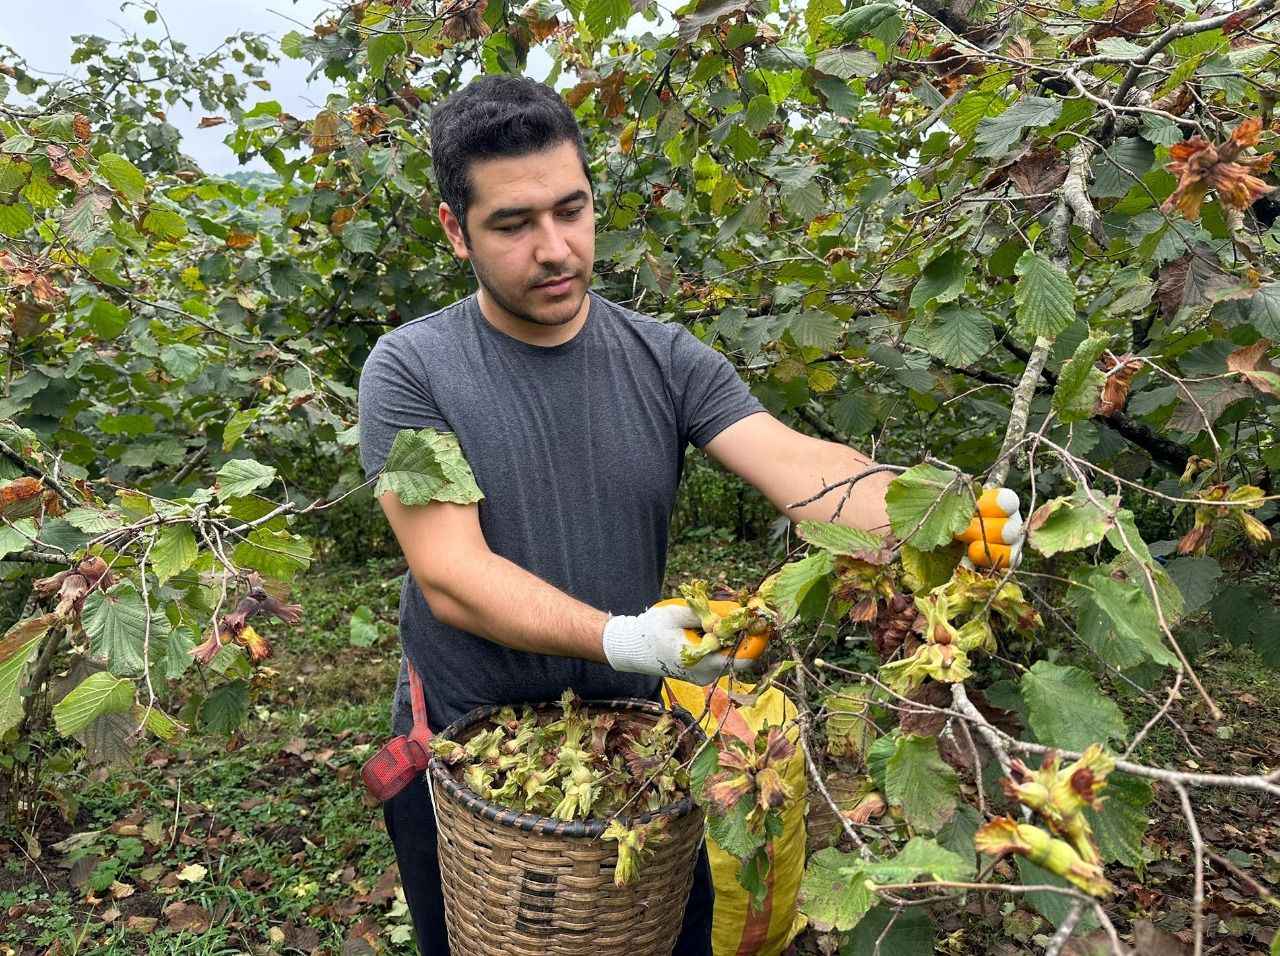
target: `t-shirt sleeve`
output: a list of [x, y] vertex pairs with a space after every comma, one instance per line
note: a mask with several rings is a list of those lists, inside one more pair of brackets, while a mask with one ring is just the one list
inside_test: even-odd
[[698, 339], [686, 329], [679, 327], [672, 342], [672, 380], [682, 433], [685, 441], [702, 448], [724, 429], [747, 416], [765, 410], [762, 404], [752, 394], [733, 366], [726, 357]]
[[361, 373], [358, 392], [358, 415], [360, 455], [366, 478], [370, 478], [383, 467], [398, 432], [403, 429], [433, 428], [448, 432], [454, 431], [438, 410], [425, 370], [412, 357], [413, 353], [397, 347], [384, 338], [377, 343], [366, 361]]

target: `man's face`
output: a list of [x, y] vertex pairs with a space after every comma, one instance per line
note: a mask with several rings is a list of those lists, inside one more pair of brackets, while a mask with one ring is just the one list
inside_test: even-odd
[[583, 312], [594, 259], [594, 213], [591, 191], [574, 144], [567, 141], [546, 150], [515, 158], [499, 158], [473, 162], [469, 168], [473, 199], [466, 212], [469, 242], [463, 238], [460, 224], [447, 205], [441, 204], [440, 219], [458, 257], [470, 260], [483, 293], [512, 320], [543, 326], [565, 325]]

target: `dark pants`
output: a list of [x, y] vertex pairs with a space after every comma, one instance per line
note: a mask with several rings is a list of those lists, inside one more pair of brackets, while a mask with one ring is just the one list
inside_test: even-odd
[[[420, 776], [397, 796], [384, 803], [384, 814], [388, 833], [395, 848], [401, 881], [416, 933], [419, 950], [423, 956], [448, 956], [449, 952], [438, 858], [437, 831], [429, 794], [423, 780]], [[691, 891], [680, 936], [672, 956], [710, 956], [712, 915], [714, 894], [705, 844], [700, 850]]]

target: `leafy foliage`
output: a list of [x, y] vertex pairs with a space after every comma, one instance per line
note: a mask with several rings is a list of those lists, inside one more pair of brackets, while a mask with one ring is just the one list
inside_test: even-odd
[[[662, 20], [654, 8], [604, 0], [582, 4], [487, 5], [437, 16], [422, 4], [353, 3], [273, 44], [244, 33], [201, 58], [167, 38], [74, 39], [87, 78], [45, 80], [16, 58], [0, 71], [0, 305], [5, 370], [0, 419], [0, 574], [32, 597], [0, 642], [0, 732], [14, 753], [47, 724], [42, 695], [55, 671], [78, 677], [55, 706], [53, 730], [78, 734], [91, 761], [143, 736], [233, 732], [268, 684], [273, 631], [301, 619], [289, 588], [321, 551], [303, 532], [310, 516], [373, 503], [355, 455], [355, 377], [376, 336], [470, 289], [433, 217], [425, 116], [473, 70], [520, 72], [539, 48], [582, 125], [596, 185], [597, 289], [620, 302], [688, 328], [731, 358], [769, 410], [800, 428], [840, 441], [875, 439], [878, 458], [907, 468], [888, 493], [891, 539], [806, 523], [773, 584], [788, 647], [813, 681], [879, 680], [896, 709], [867, 705], [879, 728], [858, 813], [890, 813], [868, 861], [825, 849], [811, 859], [803, 904], [814, 923], [865, 941], [873, 921], [887, 937], [928, 932], [915, 906], [889, 918], [866, 876], [931, 834], [962, 858], [972, 760], [1003, 774], [977, 721], [966, 713], [981, 752], [952, 759], [936, 708], [966, 692], [997, 726], [1057, 748], [1118, 747], [1150, 716], [1126, 720], [1111, 691], [1201, 694], [1185, 651], [1206, 628], [1280, 666], [1276, 609], [1250, 579], [1272, 554], [1280, 303], [1272, 177], [1275, 25], [1247, 7], [1220, 18], [1176, 5], [1062, 6], [1051, 18], [969, 5], [695, 3]], [[973, 516], [973, 492], [987, 479], [1016, 486], [1032, 510], [1030, 544], [1016, 583], [957, 569], [952, 538]], [[373, 493], [474, 502], [482, 495], [446, 435], [402, 434]], [[1086, 809], [1105, 865], [1137, 863], [1149, 801], [1142, 784], [1117, 773], [1100, 807]], [[213, 177], [189, 161], [164, 113], [176, 101], [199, 102], [236, 156], [266, 162], [271, 176]], [[279, 55], [306, 62], [342, 87], [314, 116], [292, 117], [270, 98], [266, 67]], [[749, 794], [717, 836], [757, 864], [769, 825], [748, 827]], [[1040, 884], [1060, 878], [1025, 855], [1004, 878]], [[1049, 892], [1034, 904], [1063, 920], [1072, 900]], [[378, 640], [363, 616], [347, 630], [357, 645]], [[825, 756], [862, 771], [857, 745]]]

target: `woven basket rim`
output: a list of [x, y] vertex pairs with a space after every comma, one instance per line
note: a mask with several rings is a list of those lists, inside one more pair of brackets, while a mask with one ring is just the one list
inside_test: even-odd
[[[522, 831], [571, 837], [598, 838], [608, 826], [608, 820], [596, 819], [566, 821], [529, 812], [520, 812], [482, 797], [455, 778], [443, 762], [433, 754], [428, 765], [428, 771], [438, 786], [475, 816]], [[656, 716], [668, 713], [685, 725], [698, 745], [706, 739], [694, 717], [684, 708], [674, 705], [668, 709], [655, 701], [636, 698], [584, 700], [582, 705], [587, 708], [650, 713]], [[697, 806], [690, 793], [679, 800], [657, 810], [618, 819], [631, 826], [647, 823], [660, 817], [679, 818], [695, 810]], [[448, 739], [511, 705], [484, 705], [469, 712], [443, 729], [438, 736]], [[527, 704], [536, 711], [560, 706], [556, 701]], [[437, 812], [443, 809], [437, 802]]]

